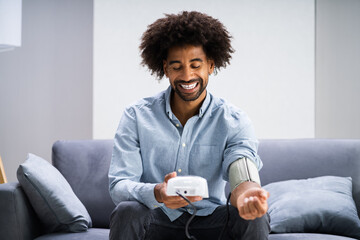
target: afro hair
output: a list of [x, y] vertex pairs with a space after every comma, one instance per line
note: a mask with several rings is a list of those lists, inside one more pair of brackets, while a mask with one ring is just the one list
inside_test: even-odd
[[165, 14], [165, 17], [157, 20], [149, 26], [142, 36], [141, 41], [140, 48], [142, 60], [142, 65], [147, 66], [151, 72], [152, 75], [156, 75], [160, 79], [164, 77], [163, 62], [167, 57], [168, 49], [174, 46], [192, 45], [197, 46], [202, 46], [207, 57], [215, 62], [215, 74], [221, 67], [225, 68], [230, 63], [231, 55], [234, 51], [231, 45], [231, 36], [224, 26], [220, 21], [200, 12], [192, 11], [190, 12], [184, 11], [178, 14]]

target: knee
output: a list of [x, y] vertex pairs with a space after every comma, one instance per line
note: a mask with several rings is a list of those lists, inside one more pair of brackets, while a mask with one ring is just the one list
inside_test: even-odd
[[269, 224], [270, 220], [268, 213], [264, 214], [263, 216], [259, 218], [255, 218], [254, 220], [246, 220], [240, 217], [239, 213], [237, 209], [237, 208], [231, 206], [230, 209], [230, 217], [237, 222], [241, 222], [241, 224], [244, 224], [244, 222], [255, 225], [258, 225]]
[[268, 213], [266, 213], [266, 214], [259, 218], [257, 218], [253, 220], [247, 221], [248, 222], [248, 226], [246, 231], [252, 236], [250, 239], [268, 239], [268, 236], [270, 232], [270, 222]]
[[267, 239], [267, 237], [270, 232], [270, 218], [268, 214], [268, 213], [259, 218], [257, 218], [253, 220], [245, 220], [239, 216], [237, 209], [235, 210], [237, 211], [233, 211], [231, 217], [233, 221], [231, 228], [232, 228], [232, 232], [236, 235], [240, 234], [241, 235], [246, 234], [244, 235], [249, 235], [249, 234], [253, 237], [248, 239]]
[[118, 204], [111, 214], [110, 221], [110, 230], [109, 239], [141, 239], [144, 234], [144, 226], [146, 218], [150, 210], [144, 205], [136, 201], [126, 201]]
[[270, 223], [269, 216], [267, 212], [266, 214], [259, 218], [256, 218], [252, 220], [246, 220], [242, 218], [238, 215], [237, 216], [235, 225], [236, 224], [247, 225], [248, 227], [249, 228], [258, 229], [262, 228], [267, 229], [269, 229]]
[[268, 230], [266, 231], [270, 231], [270, 221], [268, 213], [266, 213], [266, 214], [259, 218], [257, 218], [253, 220], [248, 221], [249, 223], [250, 224], [254, 226], [254, 228], [262, 229], [261, 228]]
[[138, 218], [139, 215], [144, 215], [144, 213], [148, 210], [149, 210], [146, 206], [136, 201], [123, 201], [125, 202], [120, 202], [113, 211], [111, 215], [111, 221], [114, 221], [112, 220], [122, 218], [125, 216], [128, 220], [131, 218]]

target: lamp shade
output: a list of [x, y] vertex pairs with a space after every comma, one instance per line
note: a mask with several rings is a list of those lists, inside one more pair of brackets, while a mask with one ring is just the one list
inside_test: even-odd
[[22, 7], [22, 0], [0, 0], [0, 52], [8, 50], [13, 49], [21, 46], [21, 29]]

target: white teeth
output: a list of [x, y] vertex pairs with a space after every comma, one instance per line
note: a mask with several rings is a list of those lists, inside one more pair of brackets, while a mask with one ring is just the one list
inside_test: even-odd
[[198, 84], [196, 83], [192, 83], [194, 84], [186, 85], [181, 84], [181, 87], [188, 90], [195, 88], [195, 86]]

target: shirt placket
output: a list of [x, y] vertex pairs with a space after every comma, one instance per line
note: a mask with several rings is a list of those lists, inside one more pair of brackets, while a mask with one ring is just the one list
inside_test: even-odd
[[185, 125], [185, 127], [183, 127], [182, 132], [179, 143], [179, 152], [176, 167], [176, 171], [178, 175], [180, 175], [184, 176], [189, 175], [189, 166], [188, 168], [189, 163], [188, 160], [189, 156], [189, 152], [191, 148], [191, 139], [190, 139], [193, 127], [195, 122], [197, 118], [197, 116], [193, 116], [195, 117], [190, 118]]

